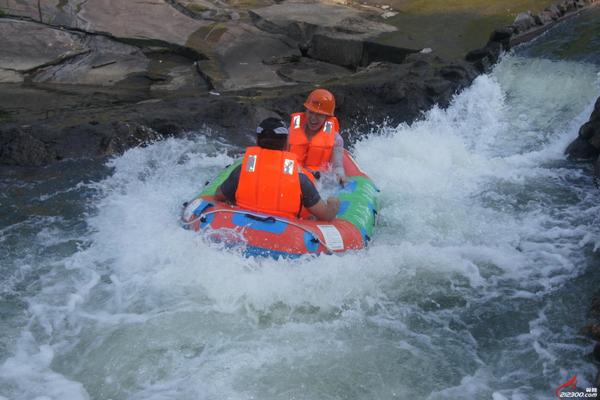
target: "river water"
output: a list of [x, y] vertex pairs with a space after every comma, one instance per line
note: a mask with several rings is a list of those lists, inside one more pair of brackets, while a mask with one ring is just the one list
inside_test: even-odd
[[480, 77], [445, 110], [433, 109], [414, 125], [385, 126], [354, 144], [357, 161], [382, 189], [379, 226], [367, 251], [291, 261], [244, 258], [209, 244], [177, 225], [182, 202], [190, 198], [241, 150], [197, 132], [130, 151], [103, 164], [87, 160], [69, 161], [41, 170], [3, 169], [0, 182], [0, 399], [549, 399], [559, 385], [576, 375], [579, 388], [592, 387], [596, 372], [590, 356], [593, 343], [577, 333], [587, 318], [588, 307], [600, 281], [600, 193], [593, 188], [590, 164], [567, 161], [562, 152], [589, 116], [600, 89], [600, 13], [595, 11], [565, 24], [503, 58], [491, 74]]

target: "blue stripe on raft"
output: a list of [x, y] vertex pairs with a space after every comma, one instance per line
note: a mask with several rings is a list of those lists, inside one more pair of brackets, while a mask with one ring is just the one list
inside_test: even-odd
[[350, 201], [341, 201], [340, 204], [338, 211], [336, 215], [338, 217], [343, 216], [343, 215], [348, 209], [351, 203]]
[[357, 186], [357, 182], [353, 180], [350, 181], [343, 185], [345, 186], [340, 190], [340, 194], [341, 193], [347, 192], [350, 193], [355, 191]]
[[202, 214], [206, 209], [214, 205], [212, 203], [205, 200], [202, 200], [202, 201], [199, 205], [193, 212], [193, 215], [198, 216]]
[[238, 226], [245, 227], [256, 230], [263, 231], [275, 234], [280, 234], [284, 232], [288, 224], [284, 222], [277, 220], [270, 222], [265, 222], [250, 218], [244, 213], [240, 212], [241, 213], [235, 213], [232, 219], [232, 223]]
[[245, 257], [254, 257], [252, 256], [261, 257], [270, 257], [276, 259], [276, 260], [280, 258], [295, 259], [300, 257], [304, 254], [295, 254], [283, 252], [251, 246], [247, 246], [243, 253]]
[[206, 216], [205, 217], [205, 221], [200, 223], [200, 229], [203, 229], [208, 225], [214, 220], [215, 214], [210, 214]]
[[311, 233], [307, 232], [304, 232], [304, 243], [306, 248], [309, 253], [315, 253], [317, 250], [319, 246], [319, 242], [317, 241], [313, 241], [314, 237]]
[[365, 229], [361, 227], [360, 230], [363, 240], [364, 246], [367, 247], [369, 242], [370, 238], [367, 234]]
[[371, 202], [369, 202], [368, 205], [369, 211], [373, 216], [373, 227], [374, 225], [375, 224], [378, 211], [376, 210], [375, 205]]

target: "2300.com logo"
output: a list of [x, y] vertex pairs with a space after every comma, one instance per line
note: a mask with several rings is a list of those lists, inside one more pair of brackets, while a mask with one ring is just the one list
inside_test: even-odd
[[[577, 380], [577, 376], [575, 375], [565, 383], [561, 385], [556, 389], [555, 393], [558, 398], [597, 398], [598, 394], [597, 388], [593, 387], [588, 388], [584, 391], [576, 390]], [[571, 390], [567, 390], [571, 388]]]

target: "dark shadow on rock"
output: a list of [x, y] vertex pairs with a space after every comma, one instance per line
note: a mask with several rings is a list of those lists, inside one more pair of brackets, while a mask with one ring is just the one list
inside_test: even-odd
[[597, 159], [600, 154], [600, 98], [598, 98], [596, 102], [592, 113], [589, 120], [580, 128], [578, 136], [572, 143], [570, 143], [565, 152], [571, 159]]
[[57, 160], [56, 152], [43, 142], [32, 134], [31, 128], [14, 128], [0, 131], [0, 164], [8, 165], [31, 166], [41, 166]]

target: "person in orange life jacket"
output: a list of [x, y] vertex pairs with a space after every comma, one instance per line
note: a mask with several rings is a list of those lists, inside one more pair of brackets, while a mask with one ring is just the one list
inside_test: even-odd
[[301, 214], [302, 206], [319, 220], [331, 221], [335, 218], [339, 207], [339, 199], [331, 197], [323, 201], [310, 177], [302, 171], [294, 154], [286, 151], [288, 135], [288, 130], [284, 122], [276, 118], [268, 118], [261, 122], [256, 131], [257, 135], [257, 146], [247, 148], [242, 164], [233, 170], [229, 176], [216, 190], [215, 199], [219, 201], [227, 201], [252, 211], [264, 212], [286, 217], [296, 217]]
[[310, 93], [304, 104], [305, 112], [291, 114], [290, 132], [288, 142], [288, 150], [296, 154], [303, 166], [313, 172], [327, 170], [330, 166], [337, 178], [343, 185], [346, 181], [343, 165], [343, 154], [344, 142], [339, 132], [339, 122], [334, 115], [335, 105], [335, 99], [332, 93], [324, 89], [317, 89]]

